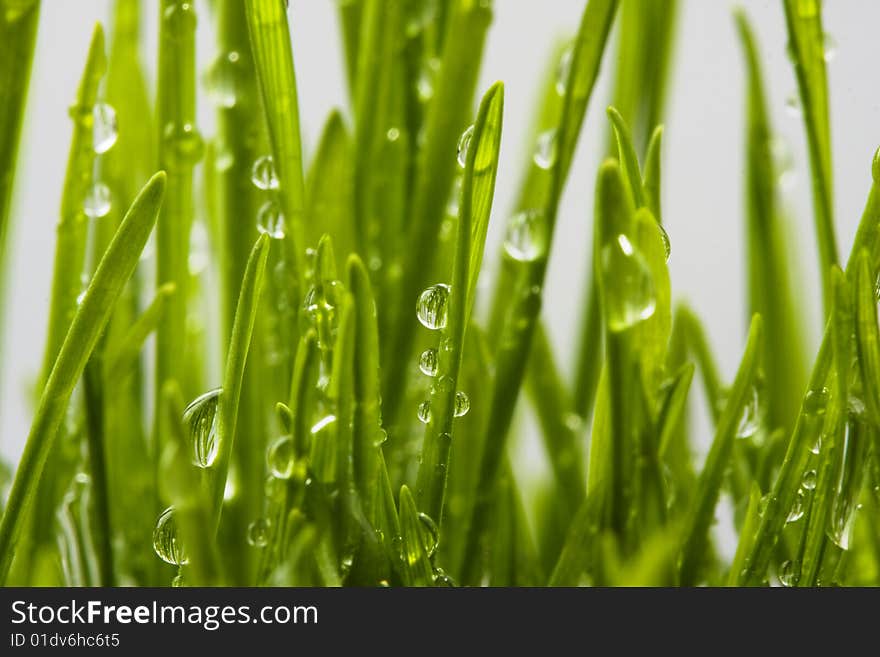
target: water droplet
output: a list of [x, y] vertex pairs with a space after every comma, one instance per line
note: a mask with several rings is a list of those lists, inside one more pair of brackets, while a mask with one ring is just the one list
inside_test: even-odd
[[671, 254], [671, 242], [668, 233], [665, 228], [661, 223], [657, 222], [656, 224], [658, 228], [663, 246], [664, 247], [665, 261], [668, 262]]
[[610, 331], [619, 332], [628, 329], [649, 318], [654, 314], [656, 307], [656, 295], [652, 275], [641, 253], [633, 246], [625, 235], [621, 234], [602, 248], [601, 263], [610, 289], [604, 300], [606, 307], [607, 319]]
[[795, 500], [788, 514], [786, 521], [788, 523], [794, 523], [803, 517], [804, 513], [804, 503], [805, 495], [803, 491], [799, 490], [796, 495]]
[[387, 130], [386, 135], [386, 139], [390, 142], [397, 142], [400, 138], [401, 134], [400, 130], [396, 127], [392, 127]]
[[93, 109], [93, 149], [97, 154], [102, 154], [111, 149], [116, 142], [118, 137], [118, 129], [117, 118], [115, 110], [111, 105], [103, 103], [97, 103]]
[[418, 3], [413, 3], [413, 7], [408, 13], [405, 29], [405, 33], [408, 38], [414, 38], [420, 35], [430, 24], [435, 18], [437, 11], [435, 0], [422, 0]]
[[549, 170], [555, 165], [557, 157], [557, 133], [555, 129], [544, 131], [537, 139], [535, 151], [533, 155], [533, 161], [535, 165], [542, 169]]
[[826, 387], [809, 390], [805, 395], [803, 404], [805, 412], [810, 415], [817, 416], [821, 416], [825, 414], [829, 398], [829, 393]]
[[439, 541], [439, 530], [436, 524], [431, 517], [424, 513], [418, 512], [418, 518], [426, 532], [424, 544], [427, 555], [430, 559], [435, 554]]
[[271, 155], [267, 155], [261, 157], [254, 162], [251, 174], [251, 181], [258, 189], [265, 190], [274, 190], [279, 188], [279, 181], [276, 172], [273, 159]]
[[422, 424], [427, 424], [432, 420], [431, 404], [430, 400], [426, 400], [418, 405], [417, 415], [419, 420]]
[[457, 391], [455, 396], [454, 405], [454, 417], [461, 417], [467, 414], [470, 408], [470, 400], [466, 393], [462, 391]]
[[739, 422], [737, 430], [737, 438], [743, 439], [752, 437], [756, 433], [760, 426], [760, 408], [758, 391], [754, 385], [747, 393], [746, 405], [743, 409]]
[[466, 165], [468, 152], [474, 131], [474, 126], [472, 124], [463, 132], [459, 140], [457, 148], [457, 162], [461, 168], [465, 168]]
[[823, 33], [822, 45], [823, 47], [823, 57], [826, 63], [833, 61], [837, 54], [838, 44], [832, 35], [827, 32]]
[[813, 445], [811, 446], [810, 451], [812, 454], [817, 455], [820, 453], [822, 444], [822, 437], [820, 433], [817, 437]]
[[787, 560], [782, 563], [778, 577], [781, 584], [785, 587], [791, 587], [797, 582], [795, 581], [796, 575], [795, 568], [791, 560]]
[[157, 556], [167, 563], [180, 566], [187, 563], [188, 559], [181, 543], [178, 529], [174, 515], [174, 507], [168, 507], [159, 515], [153, 534], [153, 548]]
[[179, 587], [183, 587], [185, 584], [182, 574], [177, 574], [172, 580], [172, 587], [178, 588]]
[[437, 568], [434, 570], [433, 579], [434, 585], [440, 587], [455, 587], [456, 585], [452, 577], [447, 574], [442, 568]]
[[862, 508], [860, 504], [853, 508], [842, 510], [838, 504], [833, 504], [829, 520], [829, 527], [826, 534], [830, 540], [842, 550], [849, 550], [851, 544], [856, 515], [856, 512]]
[[281, 211], [279, 205], [273, 200], [269, 200], [260, 207], [257, 216], [257, 224], [258, 232], [262, 234], [266, 234], [273, 239], [283, 239], [285, 236], [285, 225], [284, 216]]
[[270, 523], [268, 519], [264, 518], [259, 518], [248, 525], [247, 534], [247, 540], [250, 545], [260, 548], [264, 547], [268, 544], [270, 531]]
[[430, 377], [436, 376], [438, 371], [438, 354], [436, 349], [426, 349], [421, 355], [419, 361], [419, 367], [422, 373]]
[[454, 383], [451, 377], [444, 375], [436, 379], [435, 380], [432, 386], [432, 394], [439, 394], [448, 392], [454, 389]]
[[329, 414], [316, 422], [312, 427], [310, 431], [313, 436], [335, 428], [335, 423], [337, 419], [335, 415]]
[[534, 209], [520, 211], [512, 216], [507, 224], [505, 239], [503, 245], [506, 254], [515, 260], [522, 262], [531, 262], [536, 260], [546, 252], [544, 213], [540, 210]]
[[429, 329], [434, 330], [445, 329], [447, 322], [449, 294], [450, 290], [450, 286], [443, 284], [435, 284], [422, 292], [418, 300], [417, 309], [417, 315], [418, 319], [422, 325]]
[[802, 110], [799, 99], [795, 92], [793, 92], [785, 99], [785, 106], [788, 114], [793, 117], [800, 117], [802, 114]]
[[573, 55], [573, 47], [569, 45], [563, 52], [558, 62], [556, 71], [555, 90], [559, 96], [564, 96], [567, 89], [568, 81], [570, 74]]
[[285, 484], [284, 480], [272, 475], [266, 477], [264, 484], [264, 491], [265, 495], [268, 500], [279, 500], [283, 495], [285, 488]]
[[238, 100], [241, 75], [240, 58], [237, 52], [233, 51], [228, 53], [221, 53], [212, 63], [205, 75], [204, 82], [208, 96], [215, 106], [221, 108], [231, 108], [235, 106]]
[[187, 406], [183, 413], [183, 420], [188, 429], [190, 439], [192, 443], [192, 460], [194, 465], [201, 468], [206, 468], [212, 465], [217, 455], [219, 444], [217, 438], [218, 409], [220, 396], [223, 389], [217, 388], [198, 397]]
[[815, 489], [817, 484], [817, 474], [815, 469], [812, 469], [805, 472], [803, 476], [801, 484], [804, 489], [811, 491]]
[[433, 97], [435, 84], [440, 68], [440, 58], [432, 57], [425, 61], [420, 70], [416, 84], [416, 90], [418, 98], [423, 104], [428, 101]]
[[112, 206], [111, 193], [108, 187], [103, 182], [95, 182], [89, 190], [84, 200], [84, 204], [83, 211], [88, 217], [97, 219], [106, 216], [109, 212]]
[[204, 142], [199, 132], [193, 124], [189, 123], [178, 124], [173, 122], [166, 125], [163, 131], [163, 148], [161, 154], [162, 161], [166, 166], [169, 164], [181, 166], [193, 165], [201, 158], [204, 150]]
[[291, 436], [286, 435], [279, 438], [272, 443], [268, 449], [267, 454], [267, 463], [270, 471], [275, 477], [285, 480], [291, 478], [294, 468], [294, 442]]
[[170, 5], [166, 9], [163, 16], [164, 24], [161, 34], [166, 37], [176, 40], [193, 37], [197, 22], [195, 10], [190, 2], [183, 2]]
[[880, 148], [879, 146], [877, 150], [876, 150], [872, 160], [872, 178], [874, 182], [880, 184]]

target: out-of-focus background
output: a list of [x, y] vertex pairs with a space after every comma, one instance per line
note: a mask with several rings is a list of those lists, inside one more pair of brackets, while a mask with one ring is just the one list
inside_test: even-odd
[[[731, 376], [739, 360], [745, 335], [743, 207], [744, 139], [744, 63], [732, 20], [732, 4], [719, 0], [680, 0], [678, 33], [666, 113], [663, 192], [664, 219], [672, 244], [670, 263], [675, 298], [689, 301], [703, 319], [725, 375]], [[71, 128], [66, 108], [73, 100], [94, 22], [109, 19], [110, 0], [44, 0], [19, 164], [8, 260], [10, 274], [3, 312], [4, 340], [0, 370], [0, 455], [15, 464], [31, 423], [30, 385], [40, 365], [45, 335], [56, 224]], [[575, 33], [585, 0], [495, 0], [495, 19], [488, 38], [479, 87], [483, 91], [496, 79], [506, 84], [504, 134], [497, 191], [486, 252], [486, 267], [494, 271], [506, 213], [512, 202], [523, 165], [531, 155], [530, 128], [534, 102], [556, 42]], [[833, 57], [829, 63], [837, 233], [842, 256], [848, 252], [869, 188], [871, 156], [880, 142], [880, 94], [875, 65], [880, 59], [876, 28], [880, 23], [880, 3], [857, 0], [825, 2], [825, 24]], [[554, 242], [544, 306], [562, 369], [570, 373], [592, 231], [591, 218], [594, 175], [608, 141], [604, 108], [609, 98], [614, 49], [604, 60], [602, 77], [591, 103], [565, 195]], [[819, 287], [804, 135], [800, 119], [786, 111], [786, 98], [795, 92], [795, 79], [785, 52], [786, 34], [781, 0], [740, 0], [756, 28], [764, 64], [774, 126], [793, 156], [793, 171], [786, 177], [785, 196], [794, 228], [791, 252], [799, 255], [800, 276], [796, 280], [810, 313], [809, 345], [814, 348], [821, 328], [818, 307]], [[330, 108], [347, 105], [335, 0], [290, 0], [290, 13], [307, 159]], [[195, 0], [200, 17], [198, 36], [199, 67], [204, 71], [214, 55], [212, 27], [205, 3]], [[145, 61], [154, 80], [159, 2], [147, 2]], [[199, 105], [199, 127], [206, 136], [213, 134], [214, 110], [205, 98]], [[697, 417], [702, 445], [710, 440], [707, 420]]]

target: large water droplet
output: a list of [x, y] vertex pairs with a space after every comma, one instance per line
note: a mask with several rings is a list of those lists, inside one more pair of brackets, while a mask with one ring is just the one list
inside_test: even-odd
[[258, 189], [265, 190], [271, 190], [278, 189], [279, 185], [279, 180], [276, 173], [273, 159], [271, 155], [267, 155], [261, 157], [254, 162], [251, 174], [251, 181]]
[[649, 268], [641, 253], [634, 247], [625, 235], [621, 234], [603, 247], [601, 255], [601, 264], [604, 271], [609, 289], [604, 299], [610, 331], [619, 332], [628, 329], [652, 316], [656, 308], [656, 295], [653, 279]]
[[795, 568], [791, 560], [787, 560], [782, 563], [778, 576], [780, 583], [785, 587], [791, 587], [796, 583], [795, 579], [796, 575]]
[[431, 404], [430, 400], [426, 400], [419, 404], [417, 411], [417, 416], [420, 422], [427, 424], [431, 421], [432, 417]]
[[107, 185], [101, 182], [95, 182], [89, 190], [84, 200], [83, 212], [90, 218], [100, 218], [106, 216], [109, 212], [112, 206], [111, 193]]
[[269, 520], [265, 518], [259, 518], [248, 525], [247, 534], [247, 540], [249, 544], [255, 547], [264, 547], [268, 544], [271, 525]]
[[219, 54], [206, 73], [204, 79], [205, 86], [209, 97], [215, 106], [222, 108], [231, 108], [235, 106], [238, 100], [241, 74], [240, 67], [240, 57], [238, 52], [233, 52]]
[[174, 507], [168, 507], [159, 515], [153, 534], [153, 548], [158, 557], [167, 563], [178, 566], [188, 563], [188, 558], [180, 541], [179, 530], [174, 515]]
[[817, 474], [815, 469], [810, 469], [804, 473], [801, 484], [804, 489], [810, 491], [815, 489], [817, 484]]
[[108, 151], [116, 143], [118, 136], [118, 129], [117, 118], [115, 110], [111, 105], [103, 103], [97, 103], [93, 109], [93, 149], [97, 154], [102, 154]]
[[269, 447], [267, 453], [267, 462], [270, 472], [276, 477], [280, 479], [289, 479], [292, 475], [294, 468], [294, 442], [291, 436], [285, 435], [274, 441]]
[[573, 54], [573, 47], [570, 46], [565, 49], [560, 57], [556, 70], [555, 89], [559, 96], [564, 96], [567, 89], [568, 81], [571, 69]]
[[435, 284], [422, 292], [418, 300], [417, 309], [417, 317], [421, 324], [427, 328], [433, 330], [438, 330], [446, 327], [448, 314], [448, 306], [450, 287], [445, 284]]
[[760, 426], [760, 403], [758, 391], [753, 385], [747, 393], [746, 403], [742, 412], [737, 429], [737, 437], [742, 439], [751, 437], [756, 433]]
[[273, 200], [269, 200], [259, 208], [257, 218], [257, 224], [258, 232], [262, 234], [266, 234], [273, 239], [283, 239], [285, 236], [285, 227], [284, 216], [281, 211], [279, 205]]
[[519, 212], [512, 216], [508, 222], [503, 246], [506, 254], [515, 260], [522, 262], [531, 262], [536, 260], [544, 254], [546, 250], [544, 215], [541, 210], [533, 209], [527, 209]]
[[217, 438], [218, 409], [220, 396], [223, 389], [217, 388], [198, 397], [187, 406], [183, 414], [183, 420], [187, 427], [192, 445], [192, 456], [193, 464], [202, 468], [210, 467], [216, 458], [219, 445]]
[[557, 157], [557, 133], [555, 129], [551, 129], [540, 134], [537, 140], [533, 160], [536, 166], [542, 169], [549, 170], [555, 165]]
[[470, 146], [474, 131], [474, 127], [472, 124], [463, 132], [459, 140], [457, 148], [457, 162], [461, 168], [465, 168], [467, 160], [468, 151]]
[[803, 490], [798, 490], [795, 500], [787, 516], [786, 522], [791, 523], [795, 522], [802, 518], [804, 514], [804, 504], [805, 496]]
[[809, 390], [805, 395], [803, 404], [804, 410], [808, 415], [817, 416], [824, 415], [826, 410], [829, 398], [829, 393], [826, 387]]
[[435, 349], [426, 349], [421, 355], [419, 361], [419, 367], [422, 373], [429, 377], [433, 377], [437, 375], [439, 362], [437, 350]]
[[467, 414], [470, 408], [470, 400], [466, 393], [462, 391], [457, 391], [455, 395], [454, 404], [454, 417], [461, 417]]

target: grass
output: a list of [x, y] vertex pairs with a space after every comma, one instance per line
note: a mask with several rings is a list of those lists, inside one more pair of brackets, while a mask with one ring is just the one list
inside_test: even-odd
[[[291, 36], [304, 29], [280, 0], [213, 0], [198, 20], [214, 21], [217, 53], [200, 92], [195, 66], [196, 10], [185, 0], [116, 0], [107, 56], [103, 28], [96, 27], [72, 110], [73, 130], [58, 230], [47, 338], [32, 427], [1, 510], [0, 583], [28, 585], [170, 585], [465, 586], [608, 585], [840, 586], [880, 584], [880, 335], [875, 287], [880, 269], [880, 154], [872, 162], [873, 185], [845, 268], [839, 267], [832, 206], [831, 144], [820, 2], [780, 0], [804, 118], [826, 326], [817, 354], [808, 354], [792, 227], [779, 201], [760, 45], [743, 11], [732, 17], [744, 54], [745, 213], [748, 337], [733, 381], [724, 381], [699, 316], [675, 299], [661, 193], [665, 158], [662, 124], [677, 32], [678, 3], [655, 0], [588, 0], [573, 40], [552, 49], [545, 83], [537, 97], [534, 156], [525, 165], [492, 290], [480, 285], [488, 226], [502, 220], [494, 190], [504, 140], [504, 84], [477, 89], [480, 59], [492, 16], [491, 2], [350, 0], [337, 6], [351, 108], [330, 111], [312, 157], [304, 157]], [[580, 308], [572, 380], [563, 376], [541, 305], [559, 210], [584, 120], [607, 122], [608, 155], [596, 170], [594, 204], [580, 210], [593, 229], [593, 250]], [[0, 247], [8, 220], [40, 2], [0, 0], [0, 60], [7, 69], [0, 96]], [[512, 443], [522, 431], [519, 408], [534, 409], [549, 474], [536, 486], [519, 481]], [[157, 88], [149, 91], [139, 51], [141, 13], [148, 8], [160, 15]], [[705, 460], [694, 459], [694, 377], [703, 386], [715, 435]], [[732, 501], [737, 542], [733, 559], [724, 558], [713, 524], [723, 499]], [[614, 61], [611, 107], [587, 112], [603, 62]], [[214, 104], [217, 132], [202, 137], [195, 122], [196, 101]], [[118, 135], [104, 143], [107, 104], [119, 119]], [[155, 267], [143, 252], [155, 224]], [[111, 207], [94, 208], [101, 185], [110, 193]], [[202, 229], [209, 235], [207, 255], [193, 241]]]

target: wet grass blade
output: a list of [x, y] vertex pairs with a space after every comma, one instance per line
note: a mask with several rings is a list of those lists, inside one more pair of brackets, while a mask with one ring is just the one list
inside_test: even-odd
[[338, 111], [332, 111], [325, 124], [308, 174], [306, 189], [307, 197], [306, 201], [307, 215], [313, 219], [306, 227], [307, 244], [316, 244], [324, 234], [332, 235], [337, 251], [344, 255], [355, 252], [355, 228], [351, 214], [351, 174], [352, 144], [342, 116]]
[[400, 490], [399, 503], [399, 510], [401, 534], [403, 545], [405, 585], [410, 586], [430, 586], [433, 582], [433, 570], [426, 545], [426, 530], [417, 510], [414, 499], [408, 488], [404, 486]]
[[64, 416], [70, 396], [96, 344], [122, 289], [134, 271], [143, 248], [156, 220], [165, 191], [165, 173], [158, 173], [149, 181], [131, 207], [93, 277], [77, 310], [44, 389], [9, 496], [6, 511], [0, 524], [0, 584], [5, 583], [23, 520], [33, 502], [37, 484]]
[[880, 426], [880, 328], [878, 322], [875, 288], [875, 281], [871, 273], [869, 254], [863, 250], [858, 256], [853, 287], [855, 299], [854, 307], [856, 327], [855, 332], [859, 371], [863, 388], [866, 410], [873, 423]]

